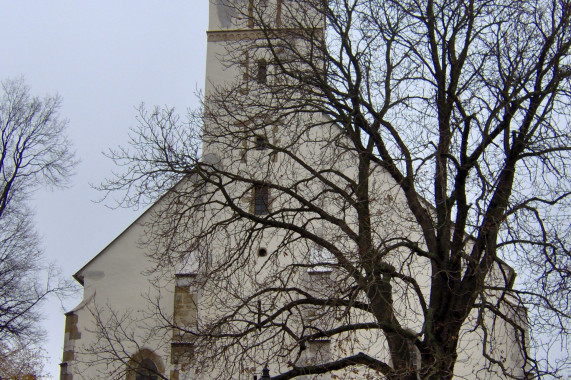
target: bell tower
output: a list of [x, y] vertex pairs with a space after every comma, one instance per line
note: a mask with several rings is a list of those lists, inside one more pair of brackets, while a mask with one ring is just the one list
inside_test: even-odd
[[245, 82], [254, 78], [250, 69], [252, 57], [249, 57], [247, 45], [254, 44], [258, 40], [264, 39], [269, 31], [275, 32], [281, 23], [281, 12], [283, 0], [210, 0], [209, 17], [209, 28], [207, 32], [207, 53], [205, 94], [206, 98], [213, 94], [219, 86], [223, 86], [241, 80]]
[[[273, 96], [282, 100], [285, 86], [281, 81], [287, 76], [280, 73], [286, 64], [292, 66], [287, 55], [288, 51], [297, 57], [303, 49], [303, 41], [313, 41], [307, 30], [321, 29], [318, 35], [323, 36], [323, 23], [315, 11], [315, 7], [308, 7], [309, 0], [210, 0], [209, 11], [209, 27], [207, 33], [207, 54], [205, 88], [205, 115], [213, 116], [205, 118], [205, 136], [203, 146], [204, 154], [212, 153], [220, 155], [220, 147], [215, 143], [234, 132], [220, 134], [214, 129], [223, 125], [227, 128], [254, 120], [257, 108]], [[244, 148], [236, 145], [234, 152]], [[312, 12], [305, 8], [313, 8]], [[277, 108], [272, 112], [277, 114]]]
[[221, 81], [232, 79], [231, 75], [222, 74], [228, 71], [228, 64], [222, 64], [227, 58], [224, 54], [229, 52], [220, 50], [220, 48], [232, 42], [238, 43], [266, 38], [268, 30], [274, 32], [282, 28], [282, 12], [285, 0], [210, 0], [209, 15], [209, 25], [207, 33], [206, 95], [211, 84], [215, 84]]

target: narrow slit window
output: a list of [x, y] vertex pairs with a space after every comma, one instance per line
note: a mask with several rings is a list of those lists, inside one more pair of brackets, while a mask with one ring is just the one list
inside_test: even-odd
[[268, 186], [264, 185], [256, 185], [254, 189], [254, 215], [265, 215], [269, 213], [269, 190]]
[[267, 63], [265, 59], [262, 59], [258, 61], [257, 66], [256, 81], [261, 84], [266, 84], [267, 82], [267, 75], [268, 67]]

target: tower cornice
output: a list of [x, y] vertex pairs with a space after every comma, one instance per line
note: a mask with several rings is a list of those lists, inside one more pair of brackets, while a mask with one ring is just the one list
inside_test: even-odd
[[307, 33], [311, 30], [312, 34], [321, 36], [323, 33], [323, 28], [299, 29], [301, 28], [278, 28], [269, 30], [253, 29], [244, 29], [222, 30], [207, 31], [207, 42], [218, 42], [265, 39], [269, 37], [273, 39], [272, 35], [279, 36], [292, 35], [290, 36], [308, 35]]

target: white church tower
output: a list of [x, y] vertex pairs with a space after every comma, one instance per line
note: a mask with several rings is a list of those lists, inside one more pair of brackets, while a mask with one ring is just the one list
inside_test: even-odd
[[[164, 327], [165, 318], [172, 318], [171, 323], [186, 326], [196, 326], [200, 307], [207, 311], [217, 305], [199, 306], [208, 302], [194, 285], [196, 264], [177, 265], [156, 278], [148, 274], [153, 268], [149, 248], [140, 244], [148, 232], [146, 226], [152, 225], [156, 210], [162, 207], [163, 197], [74, 275], [75, 279], [83, 286], [83, 301], [66, 314], [64, 349], [60, 375], [60, 380], [95, 379], [121, 379], [136, 380], [166, 378], [171, 380], [186, 379], [217, 379], [216, 368], [210, 374], [199, 374], [194, 369], [193, 362], [197, 360], [193, 345], [186, 333]], [[290, 0], [210, 0], [205, 91], [205, 116], [202, 153], [206, 165], [222, 165], [252, 176], [259, 176], [261, 167], [271, 172], [263, 163], [279, 164], [279, 158], [266, 152], [260, 153], [268, 141], [278, 144], [285, 134], [284, 121], [271, 120], [252, 131], [250, 118], [262, 115], [230, 114], [238, 99], [258, 101], [264, 94], [263, 86], [269, 82], [281, 80], [271, 64], [271, 56], [281, 51], [269, 51], [265, 42], [270, 37], [267, 32], [294, 36], [297, 25], [287, 24], [298, 5]], [[263, 215], [268, 212], [269, 193], [262, 187], [255, 187], [246, 198], [246, 207], [256, 214]], [[271, 239], [260, 238], [255, 254], [261, 261], [274, 246]], [[260, 372], [263, 366], [252, 363], [251, 370]], [[316, 343], [307, 352], [318, 350], [321, 343]], [[236, 141], [235, 135], [250, 134]], [[156, 328], [148, 321], [154, 321], [162, 327]], [[295, 36], [287, 41], [295, 42]]]

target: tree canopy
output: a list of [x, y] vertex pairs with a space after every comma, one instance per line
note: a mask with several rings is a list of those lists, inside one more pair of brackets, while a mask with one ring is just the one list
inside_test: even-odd
[[[190, 262], [197, 266], [199, 286], [222, 316], [193, 326], [174, 326], [192, 335], [201, 370], [211, 368], [221, 358], [239, 358], [224, 369], [237, 378], [247, 372], [240, 359], [263, 363], [291, 359], [276, 380], [348, 369], [389, 379], [451, 379], [467, 346], [480, 351], [485, 359], [480, 370], [514, 377], [553, 373], [569, 367], [568, 357], [546, 362], [551, 344], [566, 345], [569, 331], [569, 286], [571, 259], [569, 248], [569, 118], [571, 87], [571, 2], [564, 0], [415, 1], [411, 0], [256, 1], [244, 2], [221, 0], [238, 22], [231, 27], [250, 29], [246, 39], [226, 41], [222, 64], [237, 74], [234, 81], [213, 86], [204, 99], [204, 107], [183, 121], [170, 109], [140, 110], [139, 127], [133, 130], [132, 147], [111, 151], [111, 156], [128, 169], [104, 185], [104, 190], [124, 190], [126, 206], [154, 200], [168, 190], [148, 236], [158, 267]], [[308, 343], [327, 339], [351, 346], [333, 358], [325, 355], [318, 364], [303, 362]], [[518, 367], [510, 367], [497, 347], [514, 341]], [[388, 348], [389, 356], [366, 353], [362, 347], [376, 344]], [[270, 242], [262, 265], [255, 254], [265, 241]], [[322, 274], [302, 281], [299, 272]]]
[[30, 95], [30, 91], [23, 79], [8, 79], [1, 82], [0, 113], [0, 306], [1, 376], [16, 376], [17, 365], [26, 365], [24, 358], [29, 357], [30, 367], [37, 367], [37, 376], [41, 374], [41, 366], [35, 365], [44, 358], [41, 350], [35, 345], [41, 342], [44, 332], [39, 323], [41, 316], [40, 304], [50, 295], [67, 295], [71, 290], [70, 282], [59, 278], [56, 268], [44, 261], [40, 240], [33, 224], [33, 212], [29, 203], [30, 197], [39, 189], [66, 186], [75, 162], [65, 131], [68, 122], [60, 116], [61, 99], [57, 96], [35, 97]]

